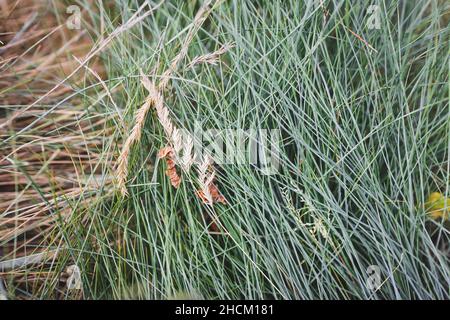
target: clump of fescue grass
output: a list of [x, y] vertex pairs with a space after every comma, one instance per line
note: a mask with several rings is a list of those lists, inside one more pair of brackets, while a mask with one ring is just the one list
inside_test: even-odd
[[[97, 201], [83, 212], [71, 211], [72, 218], [66, 225], [70, 255], [82, 271], [84, 295], [89, 298], [170, 298], [181, 292], [201, 298], [281, 298], [285, 299], [342, 298], [449, 298], [450, 267], [448, 254], [441, 247], [449, 242], [449, 232], [443, 220], [431, 220], [422, 207], [433, 191], [449, 196], [449, 132], [448, 51], [449, 47], [448, 4], [443, 1], [379, 1], [381, 12], [381, 28], [369, 30], [366, 25], [369, 1], [323, 1], [323, 8], [306, 1], [221, 1], [195, 34], [187, 52], [186, 68], [178, 68], [171, 76], [164, 97], [171, 118], [178, 127], [194, 131], [195, 122], [200, 122], [204, 129], [272, 128], [281, 130], [280, 169], [275, 175], [263, 175], [251, 165], [227, 164], [217, 168], [216, 179], [228, 204], [205, 205], [193, 191], [195, 176], [182, 171], [179, 188], [173, 188], [156, 153], [168, 142], [155, 110], [150, 110], [143, 125], [139, 144], [128, 153], [128, 197], [112, 196], [103, 190], [107, 182], [98, 187]], [[108, 74], [103, 84], [115, 94], [107, 95], [104, 86], [97, 85], [100, 96], [90, 97], [82, 86], [78, 92], [85, 105], [111, 116], [105, 126], [114, 130], [111, 143], [99, 148], [97, 154], [109, 160], [112, 149], [117, 156], [135, 121], [133, 116], [148, 94], [142, 85], [139, 70], [151, 75], [163, 75], [179, 52], [192, 21], [202, 2], [167, 1], [138, 23], [111, 40], [109, 47], [102, 51], [102, 59]], [[118, 22], [126, 22], [140, 6], [138, 1], [131, 0], [105, 8], [79, 1], [91, 14], [90, 32], [93, 38], [115, 34]], [[221, 58], [221, 63], [190, 66], [196, 58], [217, 51], [225, 42], [236, 45]], [[367, 286], [368, 267], [374, 265], [380, 269], [381, 283], [374, 291]], [[100, 166], [104, 175], [115, 175], [111, 165]], [[53, 286], [49, 283], [49, 289], [37, 293], [44, 298]], [[123, 117], [123, 127], [114, 122]]]

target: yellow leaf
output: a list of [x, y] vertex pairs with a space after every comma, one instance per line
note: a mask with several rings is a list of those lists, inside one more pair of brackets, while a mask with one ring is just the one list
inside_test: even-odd
[[432, 219], [437, 219], [441, 218], [445, 219], [449, 219], [450, 213], [450, 198], [444, 197], [441, 193], [437, 192], [430, 193], [430, 195], [425, 204], [425, 209], [426, 211]]

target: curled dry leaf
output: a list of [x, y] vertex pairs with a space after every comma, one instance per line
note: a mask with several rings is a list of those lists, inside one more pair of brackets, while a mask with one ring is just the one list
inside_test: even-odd
[[[219, 191], [216, 185], [212, 182], [211, 182], [208, 187], [212, 198], [212, 203], [219, 203], [226, 204], [227, 202], [225, 198]], [[206, 196], [203, 190], [198, 190], [196, 193], [199, 198], [206, 204], [209, 204], [210, 202]]]
[[181, 182], [181, 179], [176, 170], [176, 167], [174, 158], [175, 156], [174, 151], [172, 147], [163, 147], [158, 153], [158, 157], [161, 159], [165, 159], [167, 164], [166, 176], [167, 175], [168, 176], [173, 187], [178, 188]]

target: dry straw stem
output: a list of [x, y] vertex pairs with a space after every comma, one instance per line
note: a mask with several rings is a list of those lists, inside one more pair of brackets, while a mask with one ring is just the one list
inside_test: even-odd
[[[174, 147], [175, 156], [178, 156], [183, 148], [182, 136], [179, 131], [173, 124], [169, 116], [169, 112], [168, 108], [164, 106], [164, 102], [162, 94], [168, 83], [172, 75], [177, 69], [180, 62], [184, 59], [187, 54], [188, 49], [195, 35], [212, 10], [211, 4], [212, 0], [207, 0], [200, 8], [195, 17], [179, 52], [172, 61], [168, 69], [162, 74], [161, 79], [157, 87], [141, 72], [141, 81], [144, 87], [150, 92], [145, 102], [137, 111], [135, 117], [135, 124], [130, 134], [124, 144], [118, 159], [117, 175], [118, 181], [118, 188], [125, 197], [128, 193], [126, 187], [126, 182], [128, 174], [128, 164], [129, 154], [133, 145], [139, 142], [142, 134], [142, 130], [145, 122], [146, 116], [151, 107], [155, 106], [158, 118], [163, 127], [168, 140]], [[186, 166], [188, 166], [192, 157], [188, 155], [184, 158]], [[192, 149], [188, 145], [186, 149]]]
[[163, 147], [158, 153], [158, 157], [162, 159], [166, 159], [167, 166], [166, 175], [168, 176], [173, 187], [178, 188], [181, 182], [181, 179], [176, 170], [175, 159], [173, 148], [169, 147]]
[[154, 106], [157, 112], [158, 117], [164, 129], [165, 133], [168, 137], [171, 137], [173, 130], [173, 125], [169, 115], [169, 110], [164, 105], [163, 97], [159, 91], [151, 81], [141, 72], [141, 81], [144, 86], [149, 92], [149, 94], [143, 106], [137, 110], [135, 117], [135, 124], [132, 129], [131, 133], [126, 140], [124, 144], [120, 156], [119, 154], [117, 171], [118, 177], [118, 187], [123, 195], [127, 195], [126, 182], [128, 174], [128, 160], [130, 151], [133, 144], [140, 141], [143, 127], [145, 122], [146, 116], [151, 107]]
[[231, 43], [227, 43], [217, 50], [217, 51], [203, 55], [195, 57], [191, 62], [187, 68], [191, 68], [197, 65], [202, 64], [208, 64], [215, 65], [218, 63], [220, 56], [224, 54], [232, 48], [235, 46]]
[[203, 23], [209, 15], [211, 11], [210, 5], [213, 0], [206, 0], [202, 6], [197, 13], [191, 26], [186, 37], [178, 54], [172, 61], [169, 67], [162, 75], [162, 77], [158, 87], [161, 91], [165, 89], [172, 74], [174, 72], [177, 70], [178, 65], [184, 58], [187, 54], [188, 49], [195, 35]]

